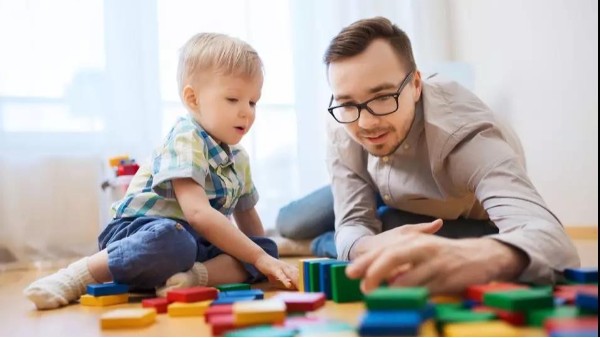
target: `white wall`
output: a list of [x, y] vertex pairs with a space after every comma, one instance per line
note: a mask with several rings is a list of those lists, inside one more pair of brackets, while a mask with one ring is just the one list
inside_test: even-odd
[[526, 152], [529, 174], [541, 194], [551, 208], [566, 225], [597, 225], [598, 221], [598, 38], [598, 3], [594, 0], [450, 0], [448, 4], [451, 45], [451, 59], [472, 64], [475, 76], [475, 92], [497, 112], [508, 118], [520, 136]]

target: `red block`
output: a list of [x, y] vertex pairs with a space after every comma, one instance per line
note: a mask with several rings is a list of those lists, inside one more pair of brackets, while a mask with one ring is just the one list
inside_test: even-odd
[[547, 333], [549, 334], [554, 331], [570, 331], [575, 332], [581, 330], [585, 330], [598, 329], [598, 317], [586, 316], [587, 317], [569, 318], [553, 318], [549, 319], [544, 322], [544, 327]]
[[210, 321], [211, 326], [212, 324], [212, 336], [221, 336], [228, 331], [232, 330], [236, 328], [234, 321], [234, 314], [223, 314], [221, 315], [215, 315], [211, 316]]
[[190, 288], [185, 288], [172, 290], [167, 292], [167, 300], [170, 302], [181, 302], [188, 303], [216, 299], [218, 294], [218, 289], [211, 287], [194, 287]]
[[566, 300], [567, 304], [574, 304], [575, 302], [576, 294], [579, 292], [597, 292], [597, 285], [588, 285], [583, 284], [579, 285], [561, 285], [556, 287], [556, 291], [554, 293], [554, 298], [562, 298]]
[[206, 310], [204, 314], [205, 318], [205, 322], [209, 323], [212, 316], [219, 315], [223, 315], [232, 314], [233, 312], [233, 305], [231, 304], [223, 304], [221, 305], [215, 305], [211, 306]]
[[149, 299], [146, 299], [142, 300], [142, 307], [147, 308], [155, 308], [157, 313], [166, 313], [169, 302], [166, 298], [153, 298]]
[[477, 302], [482, 303], [484, 294], [489, 292], [504, 291], [519, 289], [524, 289], [528, 288], [527, 286], [518, 284], [510, 283], [492, 283], [488, 284], [472, 285], [467, 288], [466, 297], [471, 300]]
[[326, 301], [326, 295], [323, 293], [315, 293], [293, 292], [279, 292], [272, 298], [282, 300], [286, 305], [286, 312], [302, 312], [313, 311], [318, 309], [324, 305]]

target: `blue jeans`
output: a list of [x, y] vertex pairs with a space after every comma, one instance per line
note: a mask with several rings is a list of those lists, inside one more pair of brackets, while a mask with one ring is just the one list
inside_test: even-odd
[[[335, 218], [333, 206], [333, 197], [330, 186], [325, 186], [296, 201], [294, 201], [280, 209], [276, 221], [276, 227], [281, 235], [288, 238], [298, 240], [314, 238], [311, 247], [314, 255], [336, 257], [333, 233], [335, 229]], [[475, 220], [460, 218], [453, 220], [444, 220], [444, 226], [435, 234], [443, 237], [452, 238], [480, 237], [491, 234], [498, 233], [498, 228], [489, 220]], [[382, 222], [383, 232], [407, 224], [414, 224], [435, 221], [435, 217], [411, 213], [386, 206], [379, 196], [375, 196], [377, 203], [377, 216]]]
[[[137, 218], [127, 218], [113, 219], [98, 238], [100, 250], [107, 248], [109, 269], [115, 282], [126, 284], [133, 288], [149, 289], [164, 285], [167, 279], [176, 273], [189, 270], [195, 262], [203, 262], [223, 254], [222, 250], [213, 245], [197, 234], [186, 221], [157, 217], [139, 217]], [[275, 244], [272, 240], [262, 237], [249, 237], [271, 256], [278, 258], [278, 252]], [[242, 263], [249, 276], [246, 282], [251, 283], [262, 281], [266, 278], [252, 264]]]

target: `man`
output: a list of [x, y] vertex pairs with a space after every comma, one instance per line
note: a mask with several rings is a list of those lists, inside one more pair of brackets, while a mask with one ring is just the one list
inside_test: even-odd
[[[469, 285], [500, 280], [514, 280], [537, 283], [554, 283], [565, 268], [580, 266], [577, 253], [560, 222], [547, 207], [526, 174], [522, 151], [516, 138], [496, 121], [491, 110], [473, 94], [455, 83], [430, 83], [423, 80], [414, 60], [410, 40], [404, 32], [385, 18], [378, 17], [359, 21], [342, 30], [331, 42], [324, 56], [328, 78], [333, 95], [328, 110], [338, 124], [329, 133], [328, 164], [332, 181], [335, 215], [335, 240], [339, 259], [355, 261], [346, 270], [350, 277], [363, 278], [362, 289], [367, 293], [384, 281], [401, 286], [427, 286], [432, 293], [460, 292]], [[376, 214], [378, 193], [389, 208], [379, 218]]]

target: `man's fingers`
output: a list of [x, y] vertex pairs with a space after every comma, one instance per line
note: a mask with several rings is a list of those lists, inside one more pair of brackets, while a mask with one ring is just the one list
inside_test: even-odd
[[440, 230], [443, 225], [443, 220], [439, 219], [434, 220], [436, 221], [426, 223], [412, 224], [407, 224], [399, 227], [399, 231], [404, 232], [418, 232], [422, 233], [433, 234]]
[[424, 254], [423, 250], [415, 250], [414, 248], [400, 247], [388, 247], [383, 253], [373, 260], [372, 264], [369, 265], [367, 269], [361, 284], [361, 289], [366, 293], [378, 287], [382, 281], [387, 280], [398, 266], [409, 264], [416, 264], [421, 261]]
[[424, 286], [432, 280], [439, 271], [440, 270], [436, 268], [436, 264], [431, 261], [425, 261], [420, 264], [415, 266], [411, 269], [399, 275], [394, 279], [390, 283], [390, 285], [403, 287]]
[[364, 276], [367, 269], [372, 262], [376, 257], [381, 255], [383, 248], [375, 248], [358, 257], [354, 261], [350, 263], [346, 269], [346, 275], [352, 279], [356, 279]]

